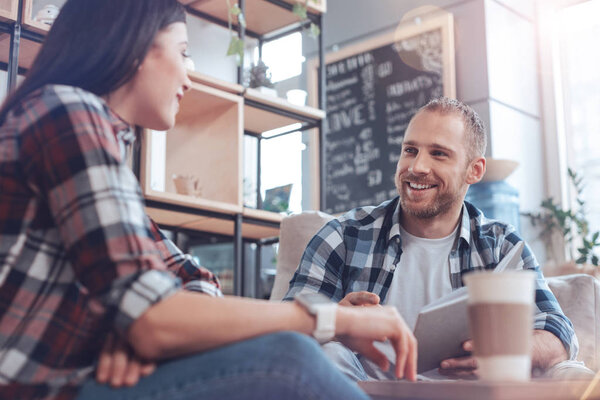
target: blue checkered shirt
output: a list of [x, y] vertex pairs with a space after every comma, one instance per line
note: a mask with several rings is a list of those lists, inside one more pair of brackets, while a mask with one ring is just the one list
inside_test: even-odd
[[[402, 253], [402, 243], [399, 227], [400, 206], [397, 197], [378, 206], [357, 208], [326, 224], [310, 241], [302, 257], [299, 267], [290, 282], [290, 289], [283, 300], [291, 300], [298, 292], [321, 292], [338, 303], [349, 292], [366, 291], [376, 293], [384, 303]], [[454, 291], [463, 286], [462, 275], [475, 270], [492, 270], [513, 247], [523, 240], [512, 226], [486, 218], [481, 211], [466, 201], [463, 207], [458, 239], [454, 244], [449, 255], [451, 285]], [[521, 257], [522, 261], [517, 268], [534, 270], [537, 274], [535, 295], [536, 309], [534, 328], [549, 331], [559, 338], [567, 350], [571, 359], [576, 359], [578, 344], [572, 324], [562, 311], [560, 306], [550, 289], [529, 246], [525, 244]], [[395, 261], [390, 265], [383, 265], [387, 256]]]

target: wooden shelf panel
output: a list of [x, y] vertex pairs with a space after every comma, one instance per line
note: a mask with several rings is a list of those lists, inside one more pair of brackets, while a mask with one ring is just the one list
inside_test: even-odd
[[[242, 124], [243, 112], [242, 97], [194, 82], [191, 89], [182, 99], [175, 125], [167, 134], [146, 132], [142, 143], [141, 182], [146, 197], [159, 196], [155, 200], [163, 200], [175, 204], [189, 205], [193, 207], [212, 207], [216, 204], [216, 211], [221, 211], [221, 205], [229, 205], [228, 211], [235, 213], [242, 212], [242, 161], [243, 131]], [[177, 193], [173, 179], [174, 175], [192, 176], [197, 179], [200, 193], [198, 198]]]
[[[234, 232], [234, 220], [205, 216], [200, 216], [181, 212], [165, 210], [149, 207], [145, 210], [156, 223], [182, 228], [229, 236], [233, 236]], [[242, 223], [242, 237], [257, 240], [279, 236], [279, 228], [246, 222]]]
[[237, 204], [233, 204], [211, 200], [205, 198], [197, 197], [175, 193], [156, 191], [148, 188], [145, 192], [145, 198], [149, 200], [153, 200], [176, 205], [196, 208], [201, 210], [232, 215], [242, 212], [243, 208]]
[[7, 22], [15, 22], [17, 18], [18, 14], [18, 0], [0, 0], [0, 20]]
[[277, 223], [281, 223], [284, 216], [282, 214], [264, 210], [245, 207], [243, 209], [243, 216], [263, 221]]
[[229, 82], [216, 78], [210, 76], [199, 72], [193, 71], [188, 71], [188, 75], [190, 79], [194, 82], [225, 91], [230, 93], [239, 94], [243, 93], [244, 87], [238, 84]]
[[[245, 15], [247, 24], [246, 29], [261, 35], [266, 34], [299, 22], [299, 18], [290, 11], [278, 6], [264, 0], [246, 0], [245, 6], [246, 10]], [[204, 0], [192, 1], [184, 0], [183, 3], [188, 4], [194, 9], [209, 15], [227, 23], [228, 17], [227, 3], [223, 0]], [[307, 8], [309, 12], [320, 13], [325, 11], [325, 0], [321, 2], [310, 1]], [[290, 4], [294, 4], [295, 0], [284, 0]], [[317, 4], [322, 2], [322, 6]]]
[[[19, 67], [29, 69], [38, 53], [42, 44], [21, 38], [19, 49]], [[10, 51], [10, 34], [0, 34], [0, 62], [8, 63]]]
[[[244, 103], [244, 129], [256, 133], [260, 133], [296, 123], [301, 123], [302, 119], [288, 115], [282, 115]], [[325, 118], [326, 114], [323, 110], [307, 106], [294, 105], [286, 100], [281, 98], [264, 94], [254, 89], [248, 88], [244, 93], [244, 98], [285, 112], [316, 120], [321, 120]]]

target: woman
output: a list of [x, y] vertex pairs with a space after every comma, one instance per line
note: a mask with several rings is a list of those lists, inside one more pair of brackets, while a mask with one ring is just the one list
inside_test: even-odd
[[[0, 112], [0, 383], [0, 398], [168, 398], [364, 398], [364, 394], [325, 359], [314, 341], [304, 334], [276, 332], [295, 331], [309, 335], [315, 328], [315, 318], [295, 303], [280, 304], [222, 296], [213, 275], [196, 265], [161, 234], [145, 213], [140, 187], [126, 162], [124, 151], [132, 138], [132, 125], [163, 131], [173, 126], [178, 103], [190, 85], [183, 62], [188, 55], [184, 9], [174, 0], [68, 0], [63, 7], [23, 84], [6, 101]], [[414, 339], [394, 309], [384, 307], [337, 307], [335, 332], [342, 341], [387, 367], [387, 359], [373, 347], [373, 340], [391, 339], [398, 353], [396, 373], [414, 379], [416, 354]]]

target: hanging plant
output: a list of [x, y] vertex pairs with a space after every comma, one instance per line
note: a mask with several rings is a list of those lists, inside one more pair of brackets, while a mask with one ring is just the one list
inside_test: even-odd
[[[305, 0], [304, 3], [300, 2], [297, 2], [294, 4], [292, 12], [297, 16], [298, 16], [303, 23], [308, 19], [307, 8], [308, 0]], [[312, 21], [309, 28], [311, 37], [316, 38], [320, 35], [320, 28], [315, 24]]]
[[239, 37], [239, 33], [233, 30], [233, 19], [237, 17], [238, 24], [245, 30], [246, 24], [245, 19], [243, 14], [237, 3], [232, 6], [231, 7], [230, 0], [226, 0], [228, 9], [228, 26], [231, 37], [226, 55], [229, 56], [235, 55], [236, 57], [238, 66], [243, 65], [244, 51], [244, 41]]

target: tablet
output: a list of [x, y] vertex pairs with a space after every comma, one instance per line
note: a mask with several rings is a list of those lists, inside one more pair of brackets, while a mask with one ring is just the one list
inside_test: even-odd
[[463, 287], [431, 303], [423, 308], [418, 315], [414, 331], [418, 344], [418, 362], [417, 371], [419, 374], [439, 367], [442, 360], [450, 358], [465, 356], [470, 353], [463, 350], [462, 343], [470, 338], [468, 325], [467, 296], [466, 287]]

